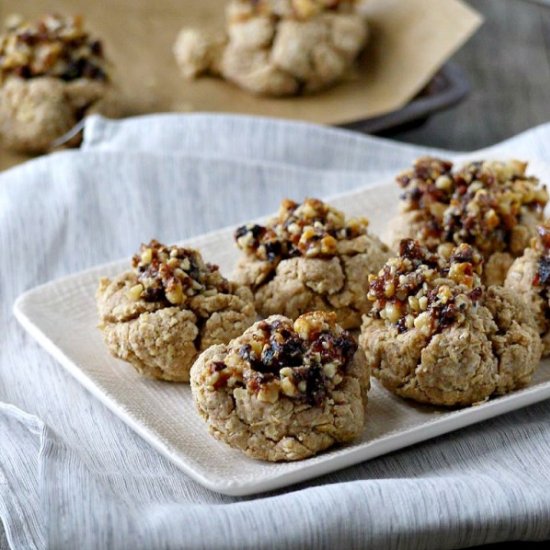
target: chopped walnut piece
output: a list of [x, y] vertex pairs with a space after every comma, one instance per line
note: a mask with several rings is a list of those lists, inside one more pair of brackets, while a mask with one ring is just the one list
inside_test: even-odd
[[0, 81], [5, 81], [10, 75], [26, 79], [45, 76], [55, 77], [65, 81], [71, 81], [80, 78], [103, 81], [107, 81], [106, 63], [101, 41], [91, 37], [83, 27], [83, 19], [79, 16], [46, 15], [34, 22], [22, 22], [9, 28], [0, 38]]

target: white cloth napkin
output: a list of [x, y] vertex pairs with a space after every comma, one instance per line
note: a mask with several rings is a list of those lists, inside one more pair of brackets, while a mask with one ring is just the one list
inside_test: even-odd
[[[131, 255], [141, 241], [154, 236], [170, 242], [274, 211], [281, 197], [326, 196], [373, 182], [410, 164], [415, 157], [434, 151], [312, 125], [223, 115], [159, 115], [113, 122], [95, 116], [87, 121], [83, 150], [63, 152], [38, 159], [0, 174], [0, 416], [0, 512], [10, 544], [15, 548], [380, 548], [452, 548], [508, 540], [543, 540], [550, 537], [550, 402], [545, 402], [289, 489], [253, 498], [230, 498], [204, 490], [157, 453], [82, 388], [18, 326], [10, 311], [14, 300], [23, 291], [51, 279], [104, 262]], [[544, 161], [550, 159], [550, 125], [544, 125], [477, 155], [527, 158], [550, 175]]]

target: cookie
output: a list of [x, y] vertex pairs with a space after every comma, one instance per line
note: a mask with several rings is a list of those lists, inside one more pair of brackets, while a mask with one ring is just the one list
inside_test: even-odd
[[504, 162], [488, 161], [468, 163], [458, 170], [453, 170], [453, 163], [427, 156], [416, 161], [413, 167], [398, 176], [397, 181], [403, 191], [400, 214], [390, 224], [388, 241], [396, 251], [402, 238], [413, 238], [434, 252], [442, 247], [449, 249], [461, 243], [471, 244], [479, 250], [484, 258], [483, 280], [486, 285], [503, 284], [507, 271], [515, 258], [522, 255], [536, 231], [536, 225], [542, 221], [544, 208], [548, 201], [547, 191], [537, 178], [526, 174], [527, 163], [514, 160]]
[[353, 441], [363, 431], [368, 390], [370, 385], [364, 354], [358, 347], [352, 335], [336, 324], [335, 315], [327, 312], [311, 312], [294, 321], [283, 316], [271, 316], [255, 324], [227, 345], [213, 346], [201, 354], [191, 369], [191, 385], [194, 402], [213, 436], [253, 458], [270, 461], [293, 461], [310, 457], [337, 444]]
[[256, 318], [251, 290], [228, 281], [220, 273], [218, 267], [204, 262], [199, 252], [192, 249], [175, 246], [165, 246], [153, 240], [147, 245], [142, 245], [140, 253], [132, 259], [132, 269], [112, 279], [104, 278], [100, 281], [97, 297], [100, 325], [106, 344], [113, 355], [130, 363], [142, 374], [148, 377], [177, 382], [189, 382], [189, 371], [198, 354], [212, 345], [229, 342], [233, 338], [240, 334], [254, 322]]
[[101, 41], [93, 38], [85, 31], [81, 17], [64, 17], [57, 15], [47, 15], [33, 23], [18, 23], [0, 36], [0, 140], [5, 148], [27, 153], [39, 153], [48, 151], [55, 140], [70, 130], [81, 118], [93, 112], [102, 112], [113, 114], [115, 109], [114, 96]]
[[265, 225], [250, 224], [239, 227], [235, 234], [237, 245], [245, 253], [234, 274], [235, 280], [251, 288], [254, 294], [256, 309], [264, 317], [274, 314], [281, 314], [294, 319], [305, 312], [317, 310], [335, 311], [339, 323], [346, 329], [359, 327], [362, 315], [370, 310], [371, 304], [367, 297], [369, 273], [378, 271], [389, 256], [389, 249], [376, 237], [367, 232], [368, 221], [364, 219], [346, 219], [343, 213], [317, 199], [306, 199], [301, 205], [287, 199], [282, 202], [278, 216]]
[[500, 286], [483, 287], [481, 283], [481, 255], [469, 245], [461, 244], [446, 258], [430, 252], [413, 240], [402, 240], [399, 256], [389, 260], [379, 274], [371, 277], [369, 296], [374, 305], [370, 313], [364, 319], [359, 340], [373, 374], [384, 386], [397, 395], [423, 403], [446, 406], [466, 406], [526, 386], [539, 364], [542, 348], [538, 332], [527, 305], [515, 294]]
[[550, 296], [549, 292], [550, 284], [550, 220], [538, 227], [538, 237], [532, 241], [531, 246], [525, 250], [523, 255], [515, 260], [509, 270], [505, 282], [505, 287], [518, 296], [522, 297], [529, 306], [543, 343], [543, 356], [550, 356]]
[[184, 76], [192, 78], [207, 73], [219, 75], [246, 90], [255, 94], [271, 96], [286, 96], [319, 91], [342, 81], [350, 70], [367, 41], [368, 27], [364, 17], [357, 12], [354, 0], [336, 0], [329, 2], [318, 0], [231, 0], [227, 8], [226, 38], [208, 36], [193, 29], [182, 29], [174, 47], [174, 54]]

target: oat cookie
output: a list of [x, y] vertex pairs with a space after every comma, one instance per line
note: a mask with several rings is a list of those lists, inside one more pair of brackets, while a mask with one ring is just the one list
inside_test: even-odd
[[210, 434], [254, 458], [271, 461], [292, 461], [310, 457], [336, 444], [352, 441], [362, 432], [365, 420], [365, 411], [370, 383], [364, 355], [351, 335], [335, 323], [335, 314], [324, 312], [311, 312], [293, 321], [283, 316], [272, 316], [255, 324], [227, 345], [213, 346], [201, 354], [191, 370], [191, 386], [194, 400], [200, 414], [206, 420]]
[[246, 253], [238, 265], [234, 275], [237, 281], [250, 287], [254, 293], [257, 311], [263, 316], [281, 314], [295, 319], [304, 312], [316, 310], [331, 310], [336, 312], [338, 321], [346, 329], [359, 327], [361, 316], [370, 309], [371, 303], [367, 297], [369, 273], [378, 271], [388, 257], [389, 249], [376, 237], [367, 232], [368, 221], [364, 219], [346, 219], [343, 213], [317, 199], [306, 199], [301, 205], [287, 199], [282, 202], [278, 215], [265, 226], [250, 224], [238, 228], [235, 235], [237, 245]]
[[113, 279], [101, 278], [97, 296], [100, 326], [110, 351], [114, 356], [129, 362], [142, 374], [148, 377], [177, 382], [188, 382], [191, 366], [199, 353], [210, 346], [227, 342], [241, 333], [253, 323], [256, 317], [250, 290], [227, 280], [220, 273], [218, 267], [204, 262], [199, 252], [193, 249], [163, 245], [154, 240], [147, 245], [142, 245], [140, 252], [132, 259], [132, 270], [121, 274]]
[[451, 162], [435, 158], [425, 157], [416, 161], [414, 167], [397, 176], [397, 182], [403, 189], [401, 212], [389, 225], [390, 235], [388, 240], [396, 250], [401, 239], [414, 238], [433, 252], [441, 248], [451, 248], [461, 243], [471, 244], [480, 251], [484, 259], [483, 279], [486, 284], [503, 284], [508, 269], [516, 257], [521, 256], [536, 232], [536, 225], [542, 221], [544, 207], [548, 201], [547, 189], [535, 177], [526, 175], [527, 163], [514, 160], [505, 162], [487, 161], [469, 163], [455, 171]]
[[81, 17], [64, 17], [56, 15], [47, 15], [33, 23], [17, 23], [0, 36], [0, 141], [4, 147], [26, 153], [40, 153], [49, 150], [55, 140], [68, 131], [82, 118], [93, 111], [114, 114], [113, 90], [107, 71], [102, 42], [93, 38], [85, 31]]
[[530, 307], [531, 313], [537, 325], [543, 344], [543, 356], [550, 356], [550, 224], [548, 220], [538, 227], [538, 237], [532, 240], [531, 246], [525, 250], [523, 255], [515, 260], [508, 272], [504, 286], [518, 296], [522, 297]]
[[527, 385], [539, 364], [542, 348], [539, 335], [527, 305], [515, 294], [500, 286], [482, 287], [480, 278], [482, 257], [474, 248], [462, 243], [446, 258], [430, 252], [415, 241], [408, 239], [401, 242], [399, 256], [389, 260], [377, 276], [371, 276], [369, 296], [375, 305], [364, 319], [359, 340], [373, 374], [387, 388], [398, 395], [424, 403], [448, 406], [467, 406], [496, 395], [503, 394]]
[[220, 76], [255, 94], [274, 96], [286, 96], [319, 91], [343, 80], [352, 67], [367, 41], [368, 29], [365, 18], [357, 12], [355, 0], [231, 0], [227, 5], [226, 37], [208, 35], [195, 29], [183, 29], [179, 35], [174, 46], [174, 54], [184, 76], [192, 78], [208, 73]]

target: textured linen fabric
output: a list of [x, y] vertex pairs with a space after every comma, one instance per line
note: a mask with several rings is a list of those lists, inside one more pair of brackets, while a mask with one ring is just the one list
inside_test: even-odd
[[[187, 477], [137, 436], [98, 401], [93, 398], [18, 326], [10, 310], [18, 294], [46, 281], [111, 260], [130, 256], [140, 242], [154, 236], [169, 242], [274, 211], [281, 197], [328, 196], [377, 181], [409, 164], [415, 157], [433, 151], [313, 125], [220, 115], [162, 115], [113, 122], [97, 117], [88, 120], [83, 148], [40, 158], [0, 174], [0, 327], [0, 515], [13, 548], [350, 548], [447, 549], [508, 540], [544, 540], [550, 537], [550, 405], [548, 401], [285, 490], [249, 498], [234, 498], [211, 493]], [[550, 128], [547, 124], [479, 154], [528, 158], [541, 168], [550, 156]]]

